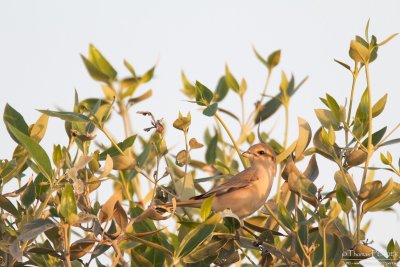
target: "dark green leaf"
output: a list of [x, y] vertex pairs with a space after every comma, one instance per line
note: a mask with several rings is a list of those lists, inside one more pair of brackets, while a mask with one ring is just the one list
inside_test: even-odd
[[236, 79], [230, 71], [228, 67], [228, 65], [226, 65], [225, 68], [225, 79], [227, 86], [237, 93], [239, 94], [240, 92], [239, 84]]
[[[262, 105], [260, 112], [258, 113], [254, 122], [258, 123], [267, 119], [271, 116], [281, 107], [282, 103], [281, 98], [282, 100], [282, 92], [281, 92], [275, 96], [270, 100], [266, 103]], [[302, 86], [307, 79], [308, 77], [304, 78], [295, 88], [295, 83], [293, 75], [291, 79], [290, 79], [287, 91], [287, 95], [289, 96], [293, 96], [296, 91]]]
[[[127, 150], [126, 149], [131, 147], [135, 141], [137, 135], [133, 135], [122, 141], [117, 144], [119, 148], [123, 151]], [[120, 155], [120, 152], [113, 146], [111, 146], [111, 147], [102, 152], [99, 156], [99, 160], [105, 160], [107, 155], [109, 155], [112, 157], [114, 157]]]
[[229, 88], [226, 82], [225, 76], [224, 76], [220, 78], [216, 89], [214, 93], [216, 103], [221, 101], [225, 98], [229, 91]]
[[41, 173], [46, 176], [46, 177], [50, 182], [52, 179], [52, 170], [50, 160], [44, 149], [36, 142], [30, 137], [21, 132], [16, 128], [15, 128], [9, 124], [8, 125], [9, 129], [21, 144], [29, 153], [36, 163]]
[[217, 112], [218, 108], [218, 103], [214, 103], [209, 106], [208, 106], [203, 110], [203, 114], [209, 117], [215, 116], [213, 115]]
[[7, 198], [0, 194], [0, 208], [8, 212], [14, 216], [16, 218], [20, 217], [18, 211], [14, 206]]
[[36, 238], [37, 236], [46, 231], [56, 226], [56, 224], [54, 224], [52, 220], [48, 219], [37, 219], [23, 225], [21, 233], [17, 238], [17, 240], [21, 240], [24, 241]]
[[105, 83], [109, 82], [110, 79], [108, 75], [99, 70], [97, 66], [96, 66], [85, 57], [82, 54], [81, 57], [87, 70], [89, 74], [94, 80], [98, 81], [107, 82]]
[[[372, 143], [374, 146], [378, 144], [383, 137], [387, 129], [387, 127], [383, 127], [383, 128], [379, 130], [372, 134]], [[363, 146], [366, 147], [367, 147], [368, 142], [368, 138], [365, 138], [365, 139], [362, 143]]]
[[7, 125], [11, 125], [13, 126], [21, 132], [26, 135], [28, 135], [28, 126], [25, 121], [22, 115], [11, 106], [7, 103], [4, 110], [3, 119], [5, 124], [10, 135], [15, 142], [19, 143], [18, 139], [14, 136], [7, 126]]
[[214, 164], [216, 159], [218, 139], [218, 134], [216, 134], [211, 140], [207, 148], [206, 155], [206, 162], [209, 164]]
[[82, 114], [74, 112], [64, 112], [45, 110], [37, 110], [40, 112], [52, 117], [56, 117], [66, 121], [73, 122], [89, 122], [90, 120], [88, 117]]
[[30, 206], [34, 201], [36, 198], [36, 193], [35, 186], [32, 180], [33, 179], [30, 179], [27, 184], [26, 188], [20, 198], [22, 203], [26, 208]]
[[212, 224], [202, 224], [189, 232], [184, 238], [181, 243], [176, 253], [178, 257], [184, 257], [193, 251], [204, 241], [209, 238], [211, 234], [214, 230], [216, 225]]
[[41, 173], [39, 173], [36, 177], [34, 181], [36, 194], [36, 198], [38, 199], [46, 192], [47, 192], [50, 187], [50, 186], [45, 176]]
[[203, 106], [209, 106], [213, 98], [213, 92], [201, 83], [198, 81], [196, 81], [196, 102], [197, 104]]
[[352, 71], [349, 65], [346, 64], [338, 60], [334, 59], [334, 61], [342, 66], [350, 71]]

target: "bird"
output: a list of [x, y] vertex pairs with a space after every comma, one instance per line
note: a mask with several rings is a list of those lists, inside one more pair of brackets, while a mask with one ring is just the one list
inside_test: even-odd
[[195, 196], [186, 201], [177, 202], [176, 205], [186, 207], [195, 207], [199, 208], [206, 199], [214, 195], [212, 206], [213, 212], [218, 212], [229, 209], [241, 219], [245, 218], [259, 209], [266, 201], [270, 193], [276, 172], [277, 166], [275, 153], [271, 147], [263, 143], [259, 143], [248, 147], [250, 148], [241, 155], [250, 160], [250, 167], [237, 174], [224, 183], [221, 184], [203, 194]]

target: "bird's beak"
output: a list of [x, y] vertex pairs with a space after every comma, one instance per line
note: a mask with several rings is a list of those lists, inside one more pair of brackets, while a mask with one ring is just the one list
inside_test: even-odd
[[252, 158], [253, 157], [252, 153], [251, 153], [247, 151], [245, 152], [243, 152], [242, 155], [243, 157], [248, 158]]

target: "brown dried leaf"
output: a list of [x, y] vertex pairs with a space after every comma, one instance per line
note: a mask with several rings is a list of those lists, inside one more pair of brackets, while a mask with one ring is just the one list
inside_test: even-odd
[[118, 200], [115, 204], [114, 209], [114, 214], [113, 216], [117, 224], [121, 229], [125, 229], [128, 223], [128, 219], [127, 215], [120, 202]]
[[82, 239], [75, 241], [70, 247], [70, 257], [71, 261], [78, 259], [90, 252], [96, 242], [95, 237], [91, 234], [89, 234], [89, 235]]
[[122, 201], [122, 193], [120, 189], [114, 192], [114, 193], [106, 202], [102, 207], [98, 215], [100, 223], [111, 220], [113, 217], [114, 212], [116, 203], [119, 201]]

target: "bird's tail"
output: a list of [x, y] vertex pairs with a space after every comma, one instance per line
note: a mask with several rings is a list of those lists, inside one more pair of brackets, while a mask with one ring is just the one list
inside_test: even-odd
[[[203, 203], [204, 199], [188, 199], [190, 200], [176, 202], [176, 207], [185, 207], [200, 208], [202, 203]], [[174, 205], [173, 203], [163, 203], [161, 204], [157, 204], [155, 207], [157, 211], [162, 212], [168, 211], [172, 209]]]

